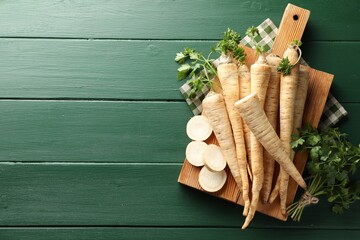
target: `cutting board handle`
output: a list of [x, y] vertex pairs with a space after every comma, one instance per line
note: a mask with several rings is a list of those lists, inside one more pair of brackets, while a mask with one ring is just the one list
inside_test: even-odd
[[303, 34], [307, 23], [310, 16], [310, 11], [306, 9], [290, 4], [288, 4], [284, 12], [274, 44], [273, 43], [272, 53], [282, 56], [287, 47], [289, 43], [295, 39], [301, 40]]

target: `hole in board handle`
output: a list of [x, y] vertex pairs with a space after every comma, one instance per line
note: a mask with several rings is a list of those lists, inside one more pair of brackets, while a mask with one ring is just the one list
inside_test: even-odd
[[297, 21], [299, 18], [300, 17], [296, 14], [294, 15], [293, 16], [293, 20]]

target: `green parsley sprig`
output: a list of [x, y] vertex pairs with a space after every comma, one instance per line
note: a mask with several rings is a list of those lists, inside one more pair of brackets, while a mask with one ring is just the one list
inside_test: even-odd
[[198, 92], [201, 92], [205, 86], [212, 88], [213, 83], [214, 79], [217, 75], [217, 71], [213, 66], [214, 59], [210, 58], [212, 52], [205, 58], [202, 53], [190, 48], [185, 48], [184, 51], [180, 52], [176, 54], [175, 61], [181, 66], [176, 70], [178, 71], [177, 78], [179, 81], [187, 79], [189, 80], [187, 81], [191, 88], [189, 95], [190, 98], [194, 98]]
[[244, 49], [241, 47], [239, 45], [241, 39], [241, 35], [233, 30], [229, 28], [223, 34], [223, 39], [219, 41], [214, 50], [215, 51], [220, 52], [221, 55], [231, 56], [235, 58], [239, 63], [240, 64], [244, 64], [245, 62], [246, 55]]
[[245, 59], [245, 54], [244, 49], [238, 46], [241, 38], [240, 34], [229, 28], [223, 33], [223, 37], [216, 46], [212, 48], [208, 56], [206, 57], [201, 53], [193, 49], [189, 48], [185, 48], [184, 51], [180, 52], [176, 54], [175, 61], [181, 66], [176, 70], [178, 70], [177, 79], [182, 80], [189, 79], [187, 81], [191, 88], [189, 95], [190, 99], [196, 97], [197, 93], [202, 92], [205, 86], [212, 88], [214, 83], [214, 80], [217, 75], [217, 71], [213, 65], [214, 59], [211, 58], [211, 54], [215, 52], [220, 52], [220, 54], [228, 56], [230, 60], [232, 56], [237, 59], [240, 63], [244, 63]]
[[223, 39], [220, 40], [217, 45], [217, 50], [221, 52], [221, 54], [227, 55], [232, 52], [236, 49], [239, 43], [241, 38], [240, 34], [229, 28], [223, 34]]
[[284, 59], [283, 57], [280, 63], [277, 67], [277, 71], [282, 73], [283, 75], [284, 76], [289, 75], [291, 73], [291, 69], [295, 66], [291, 64], [290, 63], [290, 62], [288, 58], [289, 57], [285, 57]]
[[[293, 136], [292, 148], [296, 151], [309, 151], [309, 159], [307, 163], [307, 169], [311, 177], [308, 187], [307, 193], [311, 197], [315, 197], [321, 195], [326, 195], [328, 202], [332, 203], [332, 211], [339, 214], [344, 212], [344, 210], [349, 208], [351, 204], [360, 199], [360, 181], [352, 181], [351, 178], [357, 170], [360, 164], [360, 147], [355, 145], [348, 141], [346, 134], [341, 132], [338, 128], [328, 128], [322, 132], [308, 126], [301, 130], [298, 135]], [[289, 206], [288, 210], [290, 215], [294, 220], [299, 221], [305, 205], [303, 198]]]

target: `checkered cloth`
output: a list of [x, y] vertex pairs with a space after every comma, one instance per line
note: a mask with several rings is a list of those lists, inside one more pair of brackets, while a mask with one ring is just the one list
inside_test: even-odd
[[319, 128], [321, 129], [325, 129], [326, 127], [333, 126], [337, 123], [339, 122], [339, 120], [346, 116], [348, 114], [346, 110], [344, 108], [336, 99], [331, 93], [329, 93], [325, 107], [319, 124]]
[[[346, 116], [347, 112], [344, 108], [336, 99], [331, 93], [329, 93], [320, 122], [319, 126], [320, 130], [330, 126], [333, 126]], [[274, 24], [270, 19], [267, 19], [257, 27], [259, 31], [259, 35], [255, 37], [255, 41], [264, 47], [267, 52], [271, 49], [278, 31], [277, 27]], [[189, 85], [186, 83], [179, 88], [181, 92], [194, 115], [199, 115], [202, 111], [201, 101], [202, 101], [209, 90], [208, 88], [204, 88], [203, 92], [197, 94], [197, 95], [194, 99], [190, 99], [188, 95], [191, 89]], [[250, 38], [247, 36], [241, 40], [241, 44], [251, 47], [253, 47], [253, 44]], [[307, 65], [305, 61], [302, 59], [301, 63]]]
[[[274, 24], [270, 19], [267, 19], [256, 28], [259, 30], [259, 35], [257, 35], [254, 39], [260, 46], [264, 46], [265, 51], [269, 51], [272, 47], [276, 36], [278, 31], [277, 27]], [[246, 36], [240, 41], [240, 43], [249, 47], [254, 47], [254, 45], [250, 37]]]

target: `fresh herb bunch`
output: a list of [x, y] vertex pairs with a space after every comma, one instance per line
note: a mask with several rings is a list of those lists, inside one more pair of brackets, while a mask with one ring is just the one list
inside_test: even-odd
[[[307, 169], [311, 177], [308, 187], [308, 193], [313, 197], [324, 194], [327, 195], [327, 201], [333, 204], [332, 211], [339, 214], [344, 212], [344, 210], [349, 208], [351, 204], [360, 199], [360, 181], [351, 181], [351, 177], [355, 174], [360, 164], [360, 147], [352, 144], [347, 138], [347, 134], [343, 133], [337, 128], [328, 128], [322, 132], [315, 129], [310, 126], [306, 126], [303, 130], [300, 130], [298, 135], [293, 136], [294, 141], [290, 144], [295, 151], [309, 151], [309, 159], [307, 165]], [[300, 200], [289, 206], [289, 213], [293, 219], [299, 221], [304, 207]]]
[[288, 57], [282, 59], [278, 67], [277, 66], [277, 71], [282, 73], [284, 77], [285, 76], [288, 75], [291, 73], [291, 69], [295, 66], [300, 59], [301, 57], [301, 49], [299, 48], [302, 44], [303, 43], [299, 40], [295, 39], [289, 45], [294, 47], [300, 52], [298, 60], [295, 64], [290, 64]]
[[212, 88], [213, 83], [214, 79], [217, 75], [216, 69], [213, 66], [214, 59], [210, 58], [212, 52], [205, 58], [202, 53], [196, 51], [195, 49], [185, 48], [183, 52], [176, 53], [175, 61], [181, 66], [176, 70], [178, 70], [177, 79], [182, 80], [186, 79], [190, 77], [187, 81], [191, 88], [189, 95], [190, 98], [194, 98], [198, 92], [201, 92], [205, 86]]
[[212, 48], [208, 56], [204, 58], [203, 54], [198, 52], [193, 49], [185, 48], [183, 52], [176, 53], [175, 61], [181, 66], [178, 69], [177, 79], [180, 80], [189, 79], [187, 81], [191, 88], [189, 95], [189, 98], [195, 98], [198, 92], [202, 92], [205, 86], [212, 88], [214, 83], [214, 80], [217, 75], [217, 72], [213, 65], [215, 59], [211, 59], [211, 55], [215, 52], [229, 56], [231, 55], [243, 64], [245, 60], [245, 54], [244, 49], [238, 46], [241, 38], [240, 34], [229, 28], [223, 34], [223, 38], [216, 46]]
[[234, 50], [238, 48], [238, 44], [239, 44], [241, 38], [240, 34], [229, 28], [223, 34], [223, 39], [218, 42], [216, 50], [217, 50], [221, 52], [221, 54], [227, 55], [230, 53], [234, 52]]
[[261, 55], [261, 54], [265, 53], [265, 49], [263, 45], [259, 45], [259, 44], [255, 39], [256, 36], [259, 35], [259, 31], [256, 27], [252, 26], [253, 27], [249, 27], [246, 32], [246, 35], [250, 37], [251, 40], [254, 45], [255, 51], [257, 55]]
[[219, 42], [216, 46], [216, 48], [212, 51], [216, 51], [223, 55], [229, 56], [235, 58], [239, 63], [240, 64], [244, 64], [245, 62], [246, 55], [244, 49], [241, 47], [239, 45], [241, 39], [241, 35], [233, 30], [229, 28], [228, 28], [226, 32], [223, 33], [223, 39], [219, 41]]

